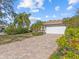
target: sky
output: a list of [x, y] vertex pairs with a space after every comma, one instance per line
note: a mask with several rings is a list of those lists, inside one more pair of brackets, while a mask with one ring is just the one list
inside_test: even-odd
[[17, 0], [14, 5], [14, 9], [16, 13], [23, 13], [21, 12], [31, 13], [30, 19], [34, 20], [33, 21], [38, 19], [39, 20], [44, 21], [53, 20], [57, 20], [55, 19], [59, 20], [67, 17], [71, 17], [75, 15], [75, 12], [78, 7], [79, 9], [79, 0]]

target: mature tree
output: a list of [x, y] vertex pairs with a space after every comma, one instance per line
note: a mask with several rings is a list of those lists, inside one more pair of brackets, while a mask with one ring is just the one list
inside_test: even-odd
[[13, 1], [15, 0], [0, 0], [0, 17], [4, 16], [2, 17], [6, 16], [4, 17], [12, 16], [14, 11], [13, 8]]
[[0, 24], [6, 24], [8, 23], [1, 18], [3, 18], [3, 14], [4, 13], [0, 12]]
[[76, 27], [79, 26], [79, 15], [75, 15], [77, 16], [74, 16], [70, 18], [64, 18], [64, 23], [68, 26], [72, 27]]
[[31, 30], [36, 31], [40, 31], [41, 30], [43, 25], [42, 21], [37, 21], [36, 23], [32, 24], [31, 29]]
[[23, 27], [26, 26], [29, 30], [30, 25], [30, 21], [29, 18], [30, 14], [22, 13], [21, 13], [16, 16], [15, 17], [14, 24], [18, 26], [19, 27]]

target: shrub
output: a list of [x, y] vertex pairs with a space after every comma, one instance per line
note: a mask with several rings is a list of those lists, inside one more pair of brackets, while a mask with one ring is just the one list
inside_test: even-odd
[[18, 34], [29, 33], [31, 31], [26, 28], [18, 27], [17, 28], [13, 26], [9, 25], [11, 26], [8, 26], [7, 29], [6, 27], [4, 31], [8, 34], [11, 35]]
[[6, 27], [4, 31], [5, 33], [9, 34], [13, 35], [11, 34], [16, 34], [16, 30], [13, 25], [9, 25], [11, 26]]
[[[64, 54], [65, 52], [64, 57], [66, 59], [78, 59], [79, 57], [79, 27], [68, 27], [65, 32], [65, 35], [59, 38], [57, 41], [59, 48], [59, 50], [62, 50], [58, 52], [60, 53], [61, 55], [63, 51]], [[62, 48], [64, 49], [61, 49]], [[61, 51], [62, 51], [62, 52], [61, 52]]]
[[[67, 28], [65, 32], [64, 36], [60, 37], [57, 41], [59, 48], [57, 51], [58, 54], [59, 52], [60, 57], [63, 57], [60, 59], [79, 59], [79, 15], [77, 16], [75, 16], [71, 18], [65, 19], [64, 22], [67, 26]], [[53, 57], [49, 59], [54, 59], [54, 57]]]
[[78, 37], [79, 39], [79, 27], [68, 27], [65, 32], [65, 37], [66, 35], [67, 39], [72, 39], [72, 37], [76, 37], [74, 38]]
[[66, 41], [68, 41], [65, 36], [61, 36], [63, 37], [60, 37], [57, 41], [58, 46], [61, 47], [67, 47], [68, 46], [68, 42]]
[[16, 34], [18, 34], [27, 33], [31, 31], [26, 28], [18, 28], [20, 27], [16, 28]]
[[35, 36], [43, 35], [45, 33], [41, 32], [32, 32], [32, 35]]

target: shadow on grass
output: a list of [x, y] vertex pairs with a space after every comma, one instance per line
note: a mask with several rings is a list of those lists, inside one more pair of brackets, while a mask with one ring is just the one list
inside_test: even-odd
[[0, 45], [9, 43], [17, 41], [21, 41], [25, 39], [25, 38], [29, 38], [33, 36], [32, 35], [31, 33], [25, 33], [27, 34], [23, 34], [11, 35], [0, 35]]

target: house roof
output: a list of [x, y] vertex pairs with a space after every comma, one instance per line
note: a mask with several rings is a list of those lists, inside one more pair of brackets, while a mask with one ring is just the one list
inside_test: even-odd
[[63, 20], [51, 20], [43, 23], [44, 26], [51, 25], [65, 25], [63, 22]]

